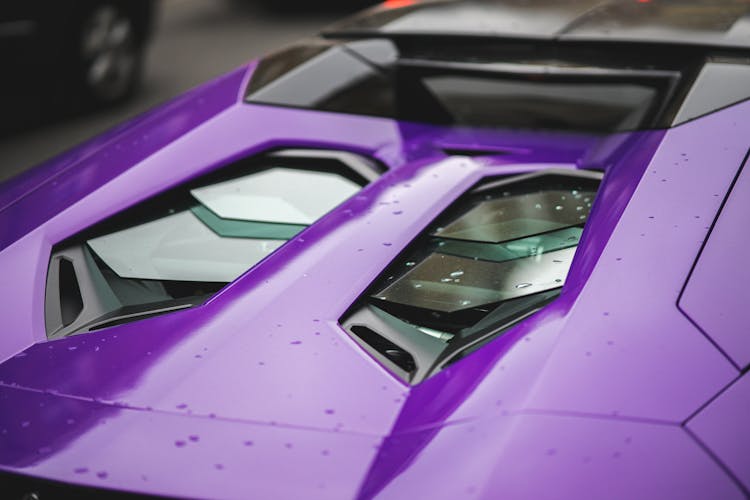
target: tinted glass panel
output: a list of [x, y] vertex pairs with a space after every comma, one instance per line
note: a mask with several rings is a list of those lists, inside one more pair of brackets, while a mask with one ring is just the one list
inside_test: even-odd
[[[253, 75], [248, 101], [253, 102], [363, 114], [369, 114], [387, 116], [392, 115], [393, 106], [390, 85], [385, 77], [374, 67], [341, 46], [335, 46], [316, 54], [311, 59], [292, 68], [289, 72], [273, 78], [264, 86], [259, 86], [252, 83], [257, 77], [264, 81], [269, 80], [269, 76], [263, 73], [265, 67], [262, 63]], [[282, 66], [287, 53], [272, 55], [268, 67]]]
[[541, 248], [536, 256], [498, 262], [435, 253], [431, 254], [396, 282], [375, 293], [375, 299], [446, 312], [451, 312], [473, 307], [486, 305], [560, 287], [566, 277], [575, 249], [568, 249], [549, 252]]
[[199, 220], [219, 236], [226, 237], [245, 238], [276, 239], [285, 240], [290, 239], [308, 226], [297, 224], [288, 224], [228, 219], [220, 217], [203, 205], [195, 205], [190, 210]]
[[583, 223], [587, 217], [595, 194], [591, 191], [575, 190], [570, 191], [551, 190], [549, 191], [494, 198], [490, 197], [479, 202], [465, 214], [443, 227], [438, 227], [433, 234], [440, 237], [487, 242], [499, 242], [517, 239], [565, 227]]
[[558, 83], [551, 81], [541, 82], [505, 80], [497, 78], [454, 75], [429, 77], [423, 80], [424, 84], [456, 124], [478, 126], [496, 126], [501, 125], [513, 128], [582, 129], [611, 131], [633, 129], [639, 127], [657, 96], [657, 89], [643, 85], [616, 83], [590, 83], [580, 82]]
[[289, 224], [310, 224], [360, 189], [359, 185], [352, 181], [334, 173], [296, 170], [285, 168], [272, 168], [265, 171], [209, 186], [191, 190], [191, 194], [206, 207], [221, 218], [248, 221], [259, 221]]
[[120, 277], [147, 280], [193, 281], [229, 283], [281, 245], [284, 241], [243, 238], [223, 238], [212, 231], [188, 210], [158, 220], [89, 240], [88, 245], [102, 261]]
[[495, 244], [488, 244], [482, 241], [467, 241], [448, 239], [434, 239], [432, 243], [439, 247], [439, 251], [443, 254], [467, 257], [490, 261], [499, 262], [533, 256], [540, 251], [548, 251], [561, 250], [578, 244], [583, 229], [578, 226], [555, 231]]
[[702, 116], [715, 110], [750, 98], [750, 65], [744, 62], [708, 62], [702, 69], [679, 110], [674, 120], [674, 125]]

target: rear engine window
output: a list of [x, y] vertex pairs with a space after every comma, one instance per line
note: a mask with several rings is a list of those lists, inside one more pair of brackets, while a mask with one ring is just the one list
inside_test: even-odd
[[256, 68], [247, 90], [246, 101], [250, 103], [278, 105], [344, 113], [378, 116], [410, 121], [459, 126], [495, 128], [567, 130], [605, 133], [653, 127], [679, 79], [679, 72], [575, 64], [573, 60], [515, 60], [513, 53], [479, 61], [465, 54], [455, 60], [423, 57], [404, 58], [392, 42], [385, 40], [359, 40], [340, 44], [320, 41], [291, 47], [264, 58]]

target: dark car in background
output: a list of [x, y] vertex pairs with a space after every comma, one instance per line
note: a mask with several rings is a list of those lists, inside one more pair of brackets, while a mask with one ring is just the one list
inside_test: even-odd
[[3, 77], [0, 81], [0, 106], [6, 119], [0, 122], [0, 133], [16, 130], [56, 116], [112, 104], [123, 100], [132, 94], [139, 82], [146, 48], [154, 26], [156, 3], [151, 0], [120, 0], [54, 1], [33, 0], [22, 2], [4, 2], [0, 7], [0, 61]]

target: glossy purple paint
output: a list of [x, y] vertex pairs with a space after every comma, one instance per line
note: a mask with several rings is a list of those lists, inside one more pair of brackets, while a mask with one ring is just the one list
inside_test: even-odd
[[[719, 466], [679, 427], [647, 423], [637, 423], [614, 419], [595, 419], [572, 416], [516, 415], [483, 420], [460, 425], [444, 426], [438, 429], [416, 461], [377, 491], [378, 498], [527, 498], [532, 499], [627, 498], [734, 499], [744, 498], [742, 493], [728, 481]], [[419, 432], [397, 437], [400, 446], [409, 447], [413, 439], [419, 439]], [[376, 492], [370, 489], [364, 497]]]
[[145, 493], [198, 498], [340, 498], [356, 496], [361, 474], [376, 450], [379, 439], [369, 436], [303, 430], [219, 419], [179, 416], [156, 411], [147, 412], [3, 387], [0, 392], [3, 408], [13, 405], [13, 418], [5, 410], [0, 417], [0, 432], [7, 431], [3, 438], [2, 456], [4, 467], [13, 466], [27, 474], [65, 478], [73, 482]]
[[[680, 424], [738, 376], [737, 368], [676, 307], [679, 294], [722, 200], [741, 165], [749, 144], [738, 122], [750, 112], [750, 104], [741, 104], [672, 130], [624, 134], [610, 137], [455, 130], [372, 118], [240, 104], [236, 98], [247, 75], [240, 71], [152, 115], [180, 117], [164, 136], [162, 119], [142, 119], [91, 143], [91, 152], [74, 151], [6, 187], [0, 219], [3, 330], [0, 352], [0, 469], [66, 481], [148, 493], [213, 497], [338, 498], [407, 496], [549, 498], [607, 495], [612, 498], [697, 498], [742, 496], [743, 490]], [[200, 307], [48, 343], [43, 322], [44, 280], [52, 245], [104, 218], [168, 188], [249, 155], [278, 146], [337, 148], [370, 155], [383, 161], [390, 170]], [[337, 321], [387, 264], [442, 210], [482, 178], [550, 168], [601, 167], [606, 176], [561, 298], [482, 349], [415, 387], [405, 386], [352, 342]], [[445, 156], [443, 147], [505, 148], [505, 155], [473, 159]], [[132, 140], [160, 136], [149, 147]], [[709, 143], [701, 140], [707, 129], [716, 134]], [[191, 115], [201, 98], [206, 110]]]
[[750, 489], [750, 469], [747, 465], [747, 451], [750, 446], [750, 427], [748, 423], [750, 416], [750, 376], [745, 374], [687, 423], [687, 428], [721, 460], [744, 485], [745, 489]]
[[746, 228], [750, 227], [750, 168], [744, 167], [738, 177], [702, 251], [683, 293], [679, 306], [726, 354], [741, 371], [750, 366], [750, 337], [747, 333], [747, 326], [750, 322], [750, 310], [747, 306], [747, 293], [745, 289], [750, 280], [750, 269], [745, 258], [748, 241]]

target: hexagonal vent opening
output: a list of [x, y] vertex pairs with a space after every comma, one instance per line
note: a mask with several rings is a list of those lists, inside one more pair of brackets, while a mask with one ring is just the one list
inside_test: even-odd
[[587, 171], [546, 171], [538, 173], [485, 181], [451, 206], [386, 269], [341, 319], [341, 324], [371, 355], [406, 381], [416, 383], [471, 352], [558, 297], [567, 276], [601, 179], [601, 174]]
[[55, 246], [51, 258], [47, 281], [45, 316], [48, 338], [57, 338], [136, 320], [201, 304], [224, 286], [260, 262], [290, 239], [350, 197], [379, 175], [378, 165], [364, 158], [350, 153], [316, 150], [285, 150], [244, 160], [199, 179], [177, 187], [115, 215]]

